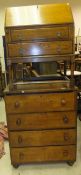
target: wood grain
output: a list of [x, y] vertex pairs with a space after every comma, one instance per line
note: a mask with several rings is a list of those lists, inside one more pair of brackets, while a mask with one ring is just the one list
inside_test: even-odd
[[31, 55], [35, 56], [36, 55], [49, 55], [56, 54], [54, 55], [63, 54], [71, 54], [73, 52], [72, 47], [72, 41], [57, 41], [53, 42], [53, 41], [51, 42], [36, 42], [24, 43], [20, 43], [8, 44], [8, 56], [11, 57], [23, 57]]
[[75, 93], [73, 92], [66, 92], [68, 93], [64, 92], [66, 93], [47, 93], [41, 94], [43, 93], [36, 94], [32, 94], [24, 95], [26, 94], [21, 95], [17, 95], [7, 96], [5, 98], [7, 114], [25, 113], [34, 112], [41, 112], [56, 111], [60, 111], [75, 110], [75, 104], [76, 106], [75, 99]]
[[11, 147], [22, 147], [37, 146], [55, 145], [65, 145], [76, 144], [76, 129], [71, 129], [67, 130], [69, 129], [63, 130], [57, 130], [53, 129], [55, 130], [51, 130], [35, 131], [29, 131], [9, 132], [9, 136], [10, 144]]
[[11, 29], [11, 40], [12, 42], [16, 41], [16, 42], [20, 41], [24, 41], [37, 40], [45, 40], [52, 39], [52, 40], [54, 39], [59, 40], [64, 39], [62, 40], [66, 39], [66, 40], [70, 38], [69, 35], [69, 31], [68, 33], [69, 29], [69, 27], [67, 24], [66, 26], [58, 27], [59, 26], [53, 27], [46, 27], [46, 28], [44, 27], [40, 28], [42, 27], [38, 28], [33, 28], [29, 29], [25, 28], [17, 29], [19, 28], [15, 29]]
[[49, 162], [60, 161], [75, 161], [76, 157], [75, 158], [76, 152], [76, 147], [75, 145], [71, 145], [69, 146], [55, 146], [41, 147], [37, 147], [21, 148], [12, 148], [10, 149], [11, 155], [11, 160], [12, 164], [17, 164], [28, 163], [43, 162], [47, 162], [51, 161]]
[[7, 114], [8, 128], [10, 131], [14, 131], [17, 130], [15, 131], [19, 130], [17, 131], [26, 130], [36, 130], [47, 129], [51, 129], [56, 128], [54, 129], [65, 128], [75, 128], [76, 126], [76, 115], [75, 111], [66, 111], [64, 112], [51, 112], [35, 113], [19, 114]]
[[73, 18], [70, 6], [68, 5], [70, 4], [54, 4], [40, 5], [36, 5], [21, 7], [17, 7], [7, 8], [6, 13], [5, 26], [7, 27], [11, 26], [9, 27], [16, 26], [23, 26], [27, 25], [29, 26], [33, 25], [34, 26], [41, 25], [56, 24], [61, 23], [59, 24], [69, 23], [73, 23]]

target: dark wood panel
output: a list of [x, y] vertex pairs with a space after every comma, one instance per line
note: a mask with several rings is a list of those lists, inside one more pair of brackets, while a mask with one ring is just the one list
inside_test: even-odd
[[76, 157], [76, 148], [75, 144], [74, 146], [69, 145], [71, 146], [54, 146], [42, 147], [38, 147], [22, 148], [11, 148], [11, 158], [12, 164], [18, 164], [25, 163], [38, 162], [59, 161], [75, 161]]
[[11, 147], [20, 147], [35, 146], [39, 146], [54, 145], [65, 145], [76, 144], [76, 131], [75, 129], [71, 129], [67, 130], [67, 129], [65, 130], [51, 130], [35, 131], [27, 131], [15, 132], [17, 131], [13, 132], [9, 132], [9, 136], [10, 144]]
[[57, 111], [62, 111], [71, 110], [75, 110], [76, 105], [75, 102], [76, 102], [75, 99], [75, 94], [74, 92], [70, 92], [68, 93], [55, 93], [47, 94], [49, 93], [43, 94], [38, 94], [18, 95], [6, 96], [5, 99], [6, 105], [6, 109], [7, 113], [19, 113], [36, 112], [40, 112]]
[[55, 54], [67, 54], [65, 53], [69, 54], [73, 53], [72, 46], [72, 41], [55, 41], [53, 42], [36, 42], [24, 43], [20, 43], [8, 44], [8, 56], [11, 57], [24, 57], [30, 55], [48, 55], [52, 54], [50, 55]]
[[69, 111], [64, 112], [55, 112], [37, 113], [21, 114], [16, 114], [12, 115], [14, 114], [7, 115], [8, 126], [9, 130], [13, 130], [11, 131], [18, 130], [34, 130], [45, 129], [62, 128], [72, 128], [76, 127], [76, 113], [73, 111]]

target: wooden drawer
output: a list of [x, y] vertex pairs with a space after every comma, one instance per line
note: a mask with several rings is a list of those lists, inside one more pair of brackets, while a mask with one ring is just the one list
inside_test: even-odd
[[20, 43], [8, 44], [8, 56], [11, 57], [22, 57], [39, 55], [39, 56], [42, 55], [49, 55], [56, 54], [54, 55], [61, 54], [67, 54], [65, 53], [69, 54], [73, 53], [72, 41], [57, 41], [53, 42], [36, 42], [24, 43]]
[[[63, 27], [59, 26], [61, 27], [54, 26], [54, 27], [39, 28], [35, 28], [29, 29], [25, 28], [17, 29], [19, 28], [15, 29], [11, 29], [10, 32], [11, 42], [23, 41], [42, 40], [55, 39], [59, 40], [60, 39], [64, 39], [62, 40], [67, 39], [69, 39], [69, 26], [61, 26]], [[7, 34], [8, 36], [8, 33]]]
[[76, 113], [72, 111], [66, 111], [64, 112], [51, 112], [45, 113], [47, 112], [41, 113], [35, 113], [19, 114], [9, 114], [7, 115], [8, 129], [12, 131], [23, 130], [36, 130], [43, 129], [64, 128], [75, 128], [76, 126]]
[[35, 162], [42, 162], [57, 161], [74, 161], [76, 158], [76, 147], [75, 145], [72, 145], [68, 146], [53, 146], [41, 147], [37, 147], [21, 148], [11, 148], [11, 160], [12, 164], [30, 163]]
[[55, 145], [66, 145], [75, 144], [76, 142], [76, 130], [74, 129], [67, 129], [65, 130], [51, 130], [35, 131], [29, 131], [13, 132], [9, 132], [9, 136], [10, 144], [11, 147], [22, 147], [37, 146]]
[[30, 94], [26, 95], [26, 94], [19, 95], [15, 95], [7, 96], [5, 97], [6, 107], [7, 114], [21, 113], [36, 112], [40, 112], [57, 111], [62, 111], [71, 110], [75, 110], [76, 106], [75, 105], [75, 93], [73, 92], [68, 92], [66, 93], [54, 93], [34, 94]]

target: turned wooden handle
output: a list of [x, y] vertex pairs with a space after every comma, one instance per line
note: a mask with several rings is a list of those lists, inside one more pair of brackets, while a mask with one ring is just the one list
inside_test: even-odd
[[23, 55], [24, 51], [24, 48], [19, 48], [19, 54], [22, 55]]
[[65, 105], [66, 104], [66, 100], [64, 99], [62, 99], [61, 102], [62, 105]]
[[21, 35], [19, 35], [17, 36], [19, 40], [23, 40], [23, 36]]
[[68, 141], [69, 137], [67, 133], [64, 133], [64, 140], [67, 141]]
[[61, 35], [61, 32], [59, 32], [61, 31], [57, 32], [57, 37], [59, 37], [60, 39]]
[[18, 143], [21, 144], [23, 140], [21, 136], [18, 136]]
[[57, 53], [60, 53], [61, 51], [61, 47], [60, 46], [56, 48]]
[[69, 121], [67, 116], [65, 115], [63, 118], [64, 123], [68, 123]]
[[14, 104], [15, 108], [17, 108], [21, 105], [20, 104], [19, 102], [15, 102], [15, 106]]
[[16, 122], [16, 123], [18, 126], [21, 125], [21, 119], [18, 118]]

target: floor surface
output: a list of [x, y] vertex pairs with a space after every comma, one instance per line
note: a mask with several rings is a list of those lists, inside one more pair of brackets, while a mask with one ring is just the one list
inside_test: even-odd
[[[77, 117], [77, 159], [73, 166], [68, 166], [67, 163], [56, 163], [48, 164], [44, 164], [36, 165], [38, 164], [32, 165], [25, 165], [21, 166], [17, 169], [13, 168], [13, 166], [11, 166], [10, 158], [9, 145], [7, 141], [5, 143], [5, 154], [0, 160], [0, 175], [81, 175], [81, 123]], [[6, 117], [5, 108], [4, 100], [1, 100], [0, 103], [0, 121], [6, 121]]]

